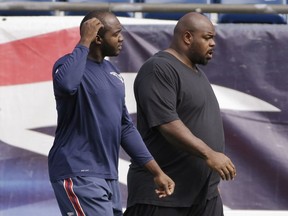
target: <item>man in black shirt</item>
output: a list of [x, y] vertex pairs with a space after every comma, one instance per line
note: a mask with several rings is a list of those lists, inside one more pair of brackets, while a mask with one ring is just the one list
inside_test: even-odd
[[128, 176], [128, 204], [124, 216], [223, 216], [223, 205], [218, 190], [219, 179], [232, 180], [236, 175], [236, 170], [234, 165], [224, 153], [224, 135], [219, 106], [216, 98], [208, 80], [197, 64], [205, 65], [211, 59], [215, 45], [215, 28], [208, 18], [201, 14], [192, 12], [185, 15], [180, 19], [175, 28], [171, 44], [169, 48], [156, 54], [144, 63], [137, 75], [134, 85], [135, 96], [137, 103], [137, 120], [138, 128], [149, 150], [161, 167], [176, 183], [174, 195], [161, 199], [151, 192], [154, 186], [149, 173], [132, 161]]

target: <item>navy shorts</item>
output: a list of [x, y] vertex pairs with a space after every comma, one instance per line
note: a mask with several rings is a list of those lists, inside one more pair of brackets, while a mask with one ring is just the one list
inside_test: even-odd
[[94, 177], [73, 177], [51, 183], [61, 212], [63, 216], [105, 216], [122, 216], [122, 208], [121, 197], [119, 188], [119, 184], [117, 180], [107, 180]]
[[216, 197], [206, 201], [206, 203], [202, 205], [193, 205], [190, 207], [164, 207], [152, 205], [144, 204], [137, 204], [131, 207], [127, 208], [124, 214], [124, 216], [223, 216], [223, 207], [222, 200], [220, 196]]

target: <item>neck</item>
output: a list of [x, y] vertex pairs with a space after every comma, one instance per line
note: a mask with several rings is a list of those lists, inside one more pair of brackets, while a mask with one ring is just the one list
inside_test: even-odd
[[88, 60], [89, 59], [95, 62], [99, 63], [103, 62], [105, 56], [103, 54], [99, 46], [94, 45], [96, 44], [92, 44], [91, 43], [89, 52], [88, 56]]
[[198, 72], [196, 65], [191, 62], [187, 57], [186, 55], [180, 54], [183, 52], [179, 52], [175, 49], [170, 47], [171, 48], [169, 48], [165, 50], [163, 50], [171, 54], [184, 64], [195, 71]]
[[88, 59], [93, 61], [97, 63], [99, 63], [103, 62], [104, 58], [95, 56], [88, 55]]

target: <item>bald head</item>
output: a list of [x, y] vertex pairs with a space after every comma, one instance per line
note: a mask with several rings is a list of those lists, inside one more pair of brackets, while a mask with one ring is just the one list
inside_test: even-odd
[[213, 25], [209, 19], [205, 16], [199, 13], [194, 12], [190, 12], [190, 13], [185, 14], [178, 22], [175, 27], [174, 31], [174, 35], [181, 35], [186, 31], [195, 32], [203, 29], [203, 28], [208, 26], [209, 27], [213, 26]]
[[[211, 21], [205, 16], [199, 13], [195, 12], [190, 12], [181, 17], [177, 23], [174, 29], [174, 34], [171, 43], [170, 47], [183, 49], [187, 43], [186, 43], [192, 33], [194, 35], [204, 33], [204, 32], [214, 34], [215, 29]], [[192, 42], [190, 39], [189, 43]], [[188, 33], [189, 35], [186, 34]]]
[[212, 55], [215, 44], [214, 38], [215, 34], [215, 29], [213, 25], [209, 19], [205, 16], [199, 13], [191, 12], [186, 14], [179, 20], [174, 29], [174, 34], [168, 51], [172, 52], [179, 59], [187, 65], [192, 66], [196, 64], [201, 64], [205, 65], [212, 57]]

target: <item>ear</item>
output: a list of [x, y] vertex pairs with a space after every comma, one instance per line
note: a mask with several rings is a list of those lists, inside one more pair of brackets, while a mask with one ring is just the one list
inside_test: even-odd
[[190, 45], [193, 41], [193, 35], [190, 31], [186, 31], [183, 36], [183, 39], [184, 43]]
[[95, 39], [95, 43], [98, 45], [101, 45], [102, 41], [102, 39], [98, 34]]

